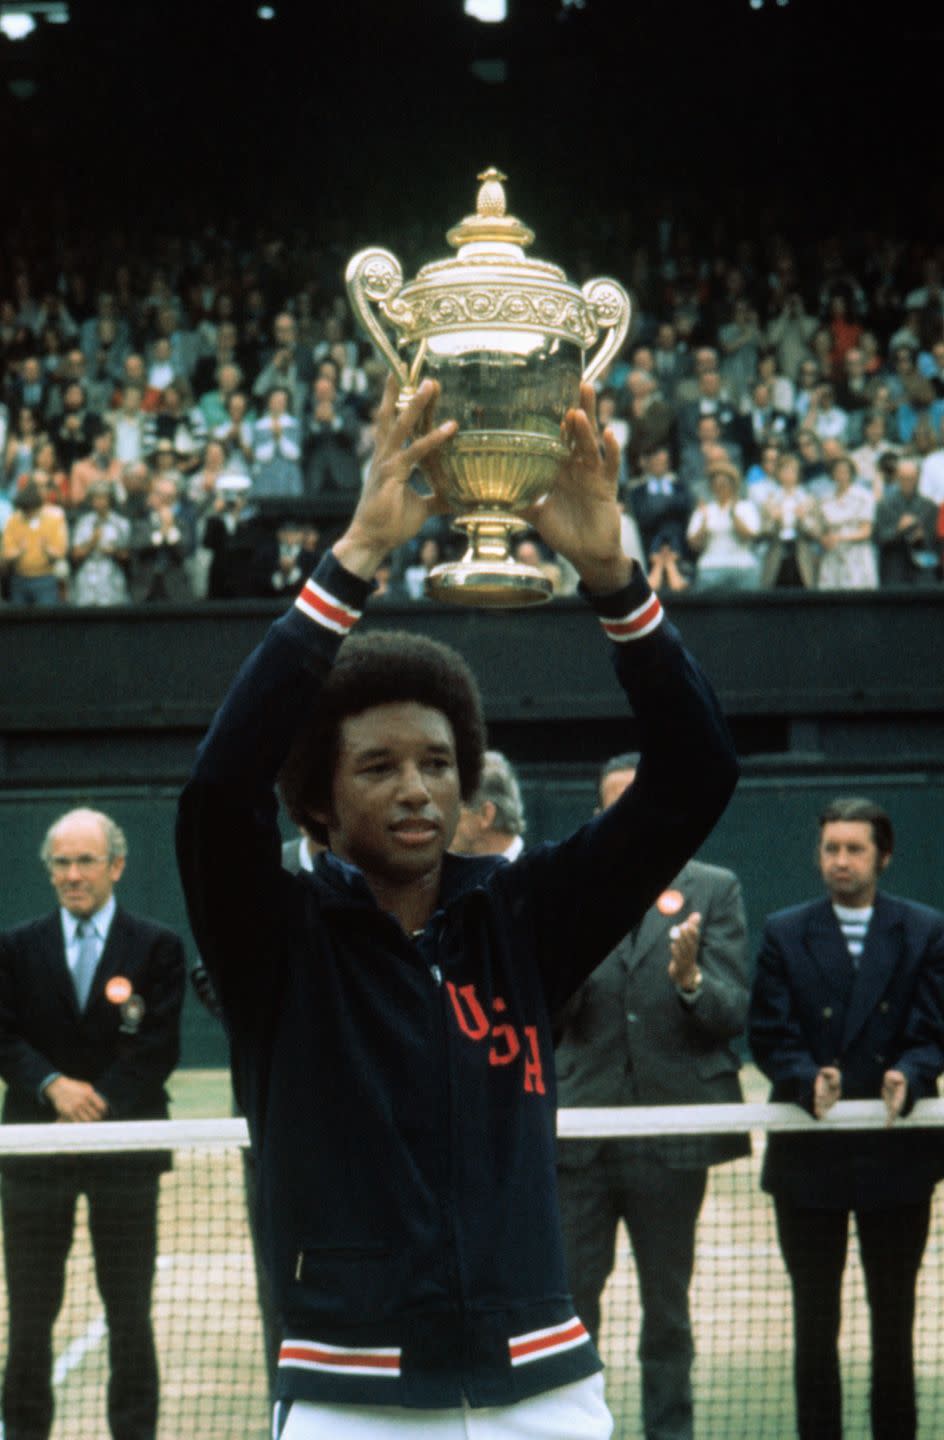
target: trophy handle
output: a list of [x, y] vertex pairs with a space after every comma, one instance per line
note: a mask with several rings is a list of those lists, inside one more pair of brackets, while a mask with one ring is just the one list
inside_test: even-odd
[[371, 305], [383, 308], [399, 294], [403, 281], [402, 269], [399, 262], [391, 252], [381, 248], [370, 248], [355, 254], [346, 266], [345, 279], [352, 310], [395, 376], [402, 390], [410, 384], [409, 371]]
[[585, 366], [582, 377], [583, 382], [592, 382], [606, 367], [619, 351], [626, 337], [629, 328], [631, 313], [631, 301], [625, 289], [616, 281], [609, 278], [598, 278], [587, 282], [582, 289], [582, 293], [599, 327], [605, 332], [599, 348]]

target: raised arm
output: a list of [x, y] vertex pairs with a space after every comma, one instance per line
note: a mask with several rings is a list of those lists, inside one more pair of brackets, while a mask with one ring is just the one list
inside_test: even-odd
[[191, 778], [181, 796], [177, 832], [178, 858], [194, 936], [226, 1011], [255, 1023], [263, 1019], [268, 996], [279, 984], [277, 957], [279, 928], [293, 899], [293, 886], [281, 870], [275, 782], [300, 724], [315, 702], [339, 647], [363, 611], [377, 566], [393, 548], [415, 535], [435, 504], [409, 486], [410, 473], [455, 431], [452, 421], [414, 439], [413, 434], [434, 408], [439, 387], [426, 381], [402, 415], [396, 413], [396, 385], [389, 383], [379, 419], [374, 461], [350, 526], [307, 583], [291, 610], [273, 626], [264, 641], [243, 665], [200, 748]]

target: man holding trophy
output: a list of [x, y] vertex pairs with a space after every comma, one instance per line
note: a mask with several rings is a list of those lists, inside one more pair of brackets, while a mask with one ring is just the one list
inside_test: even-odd
[[[616, 674], [636, 716], [643, 750], [636, 781], [624, 797], [562, 843], [537, 847], [516, 861], [448, 854], [461, 805], [476, 792], [486, 740], [477, 687], [459, 655], [422, 637], [392, 631], [351, 637], [382, 560], [444, 505], [435, 480], [461, 433], [436, 381], [426, 378], [408, 392], [391, 379], [380, 414], [374, 459], [354, 516], [299, 597], [243, 667], [211, 727], [181, 800], [177, 845], [193, 928], [217, 992], [229, 1034], [235, 1087], [258, 1161], [260, 1242], [284, 1325], [274, 1433], [284, 1440], [363, 1440], [421, 1432], [438, 1440], [603, 1440], [612, 1433], [597, 1352], [568, 1295], [557, 1204], [552, 1016], [648, 908], [712, 828], [734, 789], [738, 767], [716, 699], [636, 567], [620, 550], [616, 438], [597, 432], [592, 386], [585, 384], [559, 424], [563, 462], [548, 492], [517, 512], [576, 567], [583, 595], [610, 641]], [[278, 779], [290, 807], [327, 846], [308, 875], [281, 868], [276, 789]], [[409, 482], [417, 465], [433, 478], [434, 494], [423, 496]]]

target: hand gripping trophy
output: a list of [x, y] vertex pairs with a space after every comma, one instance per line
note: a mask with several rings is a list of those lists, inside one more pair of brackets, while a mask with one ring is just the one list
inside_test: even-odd
[[509, 552], [512, 535], [528, 526], [521, 514], [551, 490], [567, 451], [560, 432], [566, 410], [579, 404], [580, 381], [593, 381], [617, 354], [629, 329], [630, 301], [623, 287], [610, 278], [593, 279], [578, 290], [558, 266], [525, 255], [534, 233], [507, 212], [502, 173], [491, 168], [480, 175], [476, 211], [447, 233], [455, 256], [423, 266], [414, 280], [404, 285], [401, 266], [393, 254], [378, 247], [361, 251], [347, 264], [346, 281], [353, 312], [400, 383], [400, 405], [406, 404], [424, 378], [435, 378], [441, 386], [437, 420], [456, 419], [459, 433], [443, 447], [426, 477], [458, 527], [469, 535], [469, 548], [461, 560], [436, 566], [426, 586], [432, 598], [481, 607], [520, 607], [545, 601], [552, 584], [538, 568], [515, 561]]

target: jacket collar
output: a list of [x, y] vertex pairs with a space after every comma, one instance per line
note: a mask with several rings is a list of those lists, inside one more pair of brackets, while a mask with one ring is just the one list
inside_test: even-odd
[[[303, 877], [317, 888], [322, 906], [329, 908], [376, 908], [376, 901], [360, 868], [342, 860], [329, 851], [317, 855], [312, 872]], [[509, 862], [500, 856], [468, 857], [446, 852], [443, 862], [438, 909], [444, 909], [463, 896], [483, 887], [489, 876]]]

